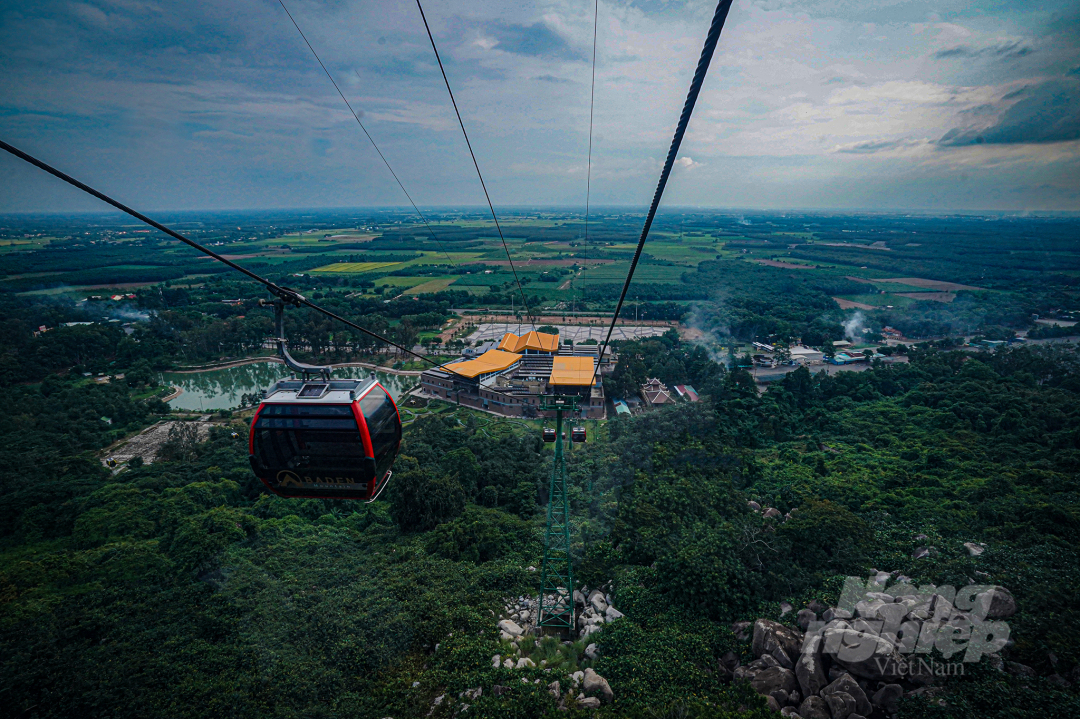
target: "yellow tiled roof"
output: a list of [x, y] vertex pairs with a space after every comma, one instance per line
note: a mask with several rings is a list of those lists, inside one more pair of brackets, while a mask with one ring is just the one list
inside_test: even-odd
[[514, 353], [497, 350], [489, 350], [482, 355], [474, 359], [445, 365], [441, 368], [464, 377], [473, 378], [479, 375], [504, 370], [512, 366], [521, 359], [520, 355]]
[[559, 343], [559, 336], [555, 334], [542, 333], [531, 331], [519, 337], [513, 333], [507, 332], [499, 343], [498, 350], [521, 353], [527, 349], [536, 351], [553, 352], [558, 351]]
[[590, 357], [566, 356], [557, 356], [553, 358], [553, 363], [550, 384], [557, 385], [589, 386], [593, 384], [594, 358]]

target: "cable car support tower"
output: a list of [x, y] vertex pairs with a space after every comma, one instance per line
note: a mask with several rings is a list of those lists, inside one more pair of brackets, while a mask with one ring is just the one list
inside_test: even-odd
[[541, 410], [554, 411], [556, 415], [556, 431], [552, 472], [550, 484], [541, 578], [541, 590], [537, 625], [542, 631], [546, 629], [560, 633], [570, 633], [575, 627], [575, 607], [573, 599], [573, 584], [570, 533], [570, 521], [566, 467], [563, 451], [563, 414], [568, 411], [572, 413], [577, 410], [577, 396], [553, 396], [545, 399], [540, 406]]

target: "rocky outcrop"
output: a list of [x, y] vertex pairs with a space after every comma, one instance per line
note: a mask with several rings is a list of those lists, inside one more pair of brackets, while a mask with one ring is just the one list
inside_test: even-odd
[[[998, 652], [1007, 645], [1009, 627], [1000, 620], [1017, 612], [1016, 601], [1004, 586], [971, 584], [959, 588], [926, 586], [916, 588], [900, 573], [874, 570], [866, 582], [849, 577], [837, 607], [828, 607], [815, 601], [792, 617], [799, 629], [768, 619], [732, 624], [731, 631], [742, 641], [750, 640], [754, 660], [740, 666], [738, 656], [730, 652], [717, 664], [718, 679], [748, 682], [772, 707], [786, 715], [823, 719], [889, 719], [897, 714], [901, 699], [908, 694], [923, 695], [940, 690], [941, 658], [955, 663], [985, 660], [991, 668], [1020, 675], [1035, 674], [1029, 668], [1003, 661]], [[939, 665], [937, 673], [929, 661], [931, 649]]]

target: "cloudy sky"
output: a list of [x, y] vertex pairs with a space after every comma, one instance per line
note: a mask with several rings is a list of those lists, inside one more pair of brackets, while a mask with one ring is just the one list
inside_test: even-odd
[[[1073, 0], [937, 0], [735, 0], [665, 199], [666, 205], [753, 208], [1080, 210], [1080, 6]], [[143, 209], [182, 209], [386, 206], [407, 202], [276, 0], [1, 0], [0, 10], [0, 137]], [[594, 0], [428, 0], [425, 7], [495, 205], [584, 205]], [[284, 0], [415, 200], [423, 206], [482, 204], [483, 197], [413, 0]], [[593, 180], [594, 203], [645, 207], [650, 199], [715, 4], [698, 0], [600, 1], [599, 5]], [[0, 212], [92, 210], [100, 206], [6, 155], [0, 158]]]

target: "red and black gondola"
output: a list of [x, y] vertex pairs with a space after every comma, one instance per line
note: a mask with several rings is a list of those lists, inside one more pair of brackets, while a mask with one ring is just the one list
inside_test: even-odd
[[571, 441], [574, 443], [585, 443], [587, 440], [586, 428], [582, 426], [577, 426], [572, 428], [571, 433]]
[[390, 394], [375, 378], [362, 380], [281, 380], [267, 390], [252, 422], [249, 447], [251, 466], [257, 477], [274, 493], [286, 497], [374, 500], [386, 485], [400, 447], [402, 428], [399, 412]]

